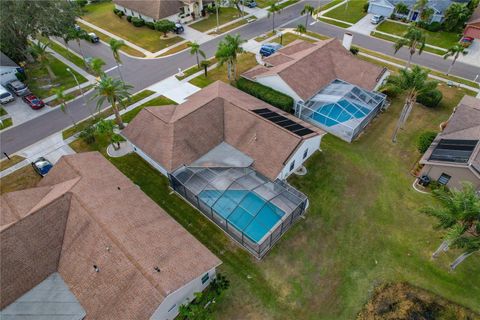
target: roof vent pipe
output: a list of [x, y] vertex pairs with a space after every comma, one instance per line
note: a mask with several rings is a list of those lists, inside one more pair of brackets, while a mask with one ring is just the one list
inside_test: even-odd
[[350, 50], [352, 44], [353, 38], [353, 34], [351, 33], [345, 32], [347, 33], [344, 33], [342, 44], [347, 50]]
[[99, 270], [99, 269], [97, 265], [93, 265], [93, 267], [96, 273], [97, 272], [98, 274]]

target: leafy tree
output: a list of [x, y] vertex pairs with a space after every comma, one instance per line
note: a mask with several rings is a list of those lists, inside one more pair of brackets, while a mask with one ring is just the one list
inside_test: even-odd
[[273, 0], [269, 2], [270, 9], [269, 7], [267, 18], [272, 17], [272, 32], [275, 33], [275, 15], [281, 13], [282, 9], [277, 0]]
[[116, 79], [103, 75], [96, 85], [96, 90], [94, 95], [92, 99], [97, 99], [97, 110], [100, 112], [103, 104], [106, 100], [110, 103], [115, 116], [116, 122], [120, 129], [124, 129], [124, 125], [119, 111], [119, 105], [122, 105], [125, 100], [130, 97], [129, 90], [134, 87], [125, 83], [119, 79]]
[[405, 15], [409, 13], [409, 9], [407, 5], [405, 3], [401, 2], [399, 4], [398, 2], [396, 6], [395, 7], [395, 11], [399, 14], [401, 14]]
[[124, 80], [120, 69], [121, 63], [122, 63], [120, 55], [120, 50], [125, 44], [123, 40], [119, 40], [112, 38], [111, 38], [109, 42], [110, 48], [111, 50], [116, 63], [119, 74], [122, 81]]
[[456, 44], [448, 49], [447, 53], [443, 56], [445, 60], [446, 59], [449, 57], [453, 57], [452, 63], [451, 64], [446, 74], [447, 75], [449, 75], [456, 61], [460, 55], [460, 54], [465, 55], [469, 52], [467, 51], [466, 51], [465, 47], [459, 44]]
[[200, 64], [199, 55], [203, 57], [205, 59], [206, 56], [204, 52], [200, 49], [200, 45], [196, 42], [192, 42], [189, 46], [190, 46], [190, 54], [196, 56], [197, 66], [200, 67]]
[[101, 58], [95, 57], [90, 61], [89, 66], [90, 70], [91, 69], [95, 76], [100, 77], [105, 74], [104, 73], [102, 69], [102, 67], [106, 64]]
[[169, 20], [162, 20], [155, 22], [155, 29], [158, 31], [162, 32], [164, 35], [164, 37], [167, 37], [167, 33], [175, 30], [175, 23]]
[[242, 39], [241, 40], [240, 35], [234, 35], [236, 36], [228, 35], [219, 43], [217, 51], [215, 55], [219, 62], [220, 67], [225, 63], [227, 63], [227, 75], [229, 80], [231, 81], [236, 78], [236, 74], [237, 58], [238, 54], [244, 53], [244, 51], [241, 45], [246, 41]]
[[302, 10], [301, 13], [303, 16], [304, 14], [306, 15], [305, 26], [305, 33], [308, 27], [308, 20], [311, 15], [313, 15], [315, 8], [309, 4], [306, 4]]
[[455, 2], [452, 2], [450, 6], [446, 10], [444, 15], [444, 19], [443, 26], [446, 31], [452, 31], [463, 27], [464, 23], [467, 21], [471, 14], [471, 12], [468, 7], [464, 4]]
[[1, 0], [0, 21], [1, 21], [0, 34], [0, 50], [17, 62], [25, 59], [27, 51], [29, 38], [36, 38], [39, 34], [47, 37], [54, 36], [60, 37], [69, 29], [74, 27], [75, 19], [79, 14], [78, 8], [74, 2], [69, 1], [47, 0], [40, 1], [18, 0]]
[[42, 42], [38, 41], [32, 43], [29, 48], [29, 51], [36, 60], [42, 67], [46, 69], [49, 75], [50, 80], [55, 80], [56, 76], [51, 68], [50, 63], [51, 63], [50, 59], [50, 55], [47, 50], [48, 46], [49, 48], [50, 43], [48, 42], [44, 44]]
[[416, 101], [418, 96], [423, 94], [427, 94], [437, 89], [438, 82], [430, 80], [428, 80], [428, 70], [420, 68], [417, 64], [411, 70], [407, 69], [401, 69], [397, 75], [391, 75], [381, 89], [382, 91], [395, 94], [406, 93], [405, 102], [392, 137], [392, 141], [396, 143], [398, 130], [403, 127], [407, 120]]
[[434, 13], [434, 10], [432, 8], [428, 7], [424, 9], [421, 14], [420, 17], [422, 20], [422, 21], [426, 21], [426, 22], [430, 21]]
[[59, 100], [60, 104], [60, 108], [63, 113], [64, 113], [69, 117], [73, 124], [76, 129], [76, 124], [75, 120], [67, 108], [66, 100], [66, 96], [64, 92], [63, 88], [55, 88], [52, 90], [55, 95], [57, 100]]
[[407, 46], [409, 50], [410, 55], [406, 66], [407, 68], [410, 66], [413, 55], [417, 52], [417, 47], [419, 56], [423, 51], [425, 47], [426, 37], [422, 30], [412, 25], [408, 29], [406, 33], [394, 43], [395, 55], [402, 47]]
[[298, 26], [297, 24], [296, 30], [295, 28], [296, 32], [297, 32], [301, 34], [306, 33], [306, 29], [304, 25], [303, 24], [299, 24]]
[[441, 251], [446, 251], [450, 248], [461, 249], [463, 252], [457, 259], [450, 264], [450, 268], [453, 270], [470, 255], [480, 250], [480, 198], [476, 193], [475, 188], [470, 184], [464, 184], [462, 190], [448, 190], [443, 187], [432, 192], [440, 201], [441, 206], [432, 206], [424, 208], [423, 212], [438, 219], [439, 224], [435, 227], [446, 230], [442, 243], [438, 249], [433, 253], [432, 257], [436, 258]]

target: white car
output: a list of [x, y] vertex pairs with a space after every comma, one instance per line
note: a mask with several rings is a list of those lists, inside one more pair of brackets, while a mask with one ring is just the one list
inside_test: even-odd
[[371, 19], [371, 23], [376, 25], [377, 24], [378, 24], [384, 20], [385, 18], [384, 16], [380, 15], [374, 15]]

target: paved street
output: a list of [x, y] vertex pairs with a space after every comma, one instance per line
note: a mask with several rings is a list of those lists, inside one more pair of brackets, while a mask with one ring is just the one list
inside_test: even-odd
[[[133, 58], [123, 55], [122, 73], [126, 82], [134, 86], [134, 93], [177, 73], [179, 68], [185, 69], [195, 64], [195, 58], [186, 51], [170, 57], [151, 59], [143, 59]], [[58, 108], [50, 112], [12, 128], [0, 134], [0, 154], [6, 153], [11, 154], [24, 148], [71, 125], [70, 118]], [[285, 9], [275, 19], [277, 26], [295, 27], [304, 21], [304, 17], [300, 17], [300, 13], [305, 3], [309, 2], [315, 6], [319, 5], [319, 1], [304, 1]], [[353, 42], [357, 45], [386, 54], [393, 55], [393, 49], [391, 43], [354, 32], [354, 38]], [[245, 39], [249, 39], [269, 31], [272, 27], [271, 19], [264, 18], [258, 20], [232, 32], [234, 34], [238, 33]], [[99, 57], [107, 62], [105, 70], [112, 68], [115, 64], [110, 50], [106, 45], [83, 42], [82, 47], [86, 56]], [[415, 56], [412, 62], [442, 71], [446, 71], [451, 62], [440, 57], [425, 52], [420, 56]], [[320, 22], [309, 26], [309, 30], [334, 37], [341, 38], [346, 30], [338, 27]], [[470, 79], [474, 79], [476, 75], [480, 73], [480, 66], [476, 67], [457, 62], [453, 70], [452, 74]], [[83, 99], [77, 99], [69, 104], [70, 113], [77, 121], [85, 118], [90, 114], [83, 104]], [[202, 44], [202, 50], [209, 56], [213, 55], [222, 36]], [[408, 59], [408, 53], [406, 49], [402, 49], [396, 56], [403, 59]], [[92, 94], [88, 94], [87, 99], [90, 108], [95, 108], [95, 102], [91, 100]], [[115, 69], [107, 73], [111, 76], [118, 76], [118, 71]], [[69, 47], [78, 52], [78, 46], [73, 42]], [[320, 3], [330, 2], [327, 0]]]

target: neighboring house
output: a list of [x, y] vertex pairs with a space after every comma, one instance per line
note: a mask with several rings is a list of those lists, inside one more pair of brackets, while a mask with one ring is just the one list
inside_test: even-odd
[[[382, 15], [388, 18], [394, 13], [401, 18], [405, 18], [409, 21], [419, 21], [420, 19], [419, 11], [414, 9], [417, 0], [370, 0], [369, 3], [368, 13], [379, 15]], [[471, 0], [429, 0], [427, 6], [429, 8], [433, 8], [433, 14], [429, 22], [442, 22], [444, 17], [445, 10], [454, 2], [463, 3], [467, 3]], [[404, 3], [408, 7], [409, 11], [407, 14], [400, 14], [395, 12], [396, 6], [400, 3]]]
[[176, 15], [181, 22], [187, 22], [193, 20], [202, 16], [202, 12], [204, 8], [204, 0], [114, 0], [115, 7], [125, 13], [125, 15], [142, 18], [146, 21], [152, 22]]
[[17, 80], [16, 74], [22, 70], [18, 65], [2, 52], [0, 52], [0, 85], [4, 85], [11, 81], [16, 80]]
[[464, 31], [464, 36], [471, 37], [475, 39], [480, 39], [480, 6], [478, 6], [475, 10], [470, 18], [467, 23], [466, 27]]
[[480, 192], [480, 99], [465, 95], [459, 103], [443, 131], [439, 133], [429, 148], [422, 157], [420, 163], [424, 165], [420, 175], [426, 175], [438, 182], [451, 188], [461, 188], [463, 182], [471, 182]]
[[201, 292], [215, 276], [216, 267], [222, 262], [165, 212], [98, 152], [91, 152], [62, 157], [45, 178], [34, 188], [5, 194], [0, 197], [2, 211], [0, 232], [1, 274], [0, 284], [2, 296], [0, 318], [24, 319], [26, 309], [31, 319], [108, 319], [174, 319], [178, 313], [179, 306], [192, 300], [195, 292]]
[[295, 112], [298, 117], [315, 125], [349, 142], [356, 138], [363, 129], [385, 104], [386, 95], [374, 91], [381, 85], [388, 75], [387, 69], [379, 67], [369, 62], [357, 58], [336, 39], [312, 43], [298, 39], [264, 60], [265, 66], [258, 65], [241, 75], [245, 78], [260, 83], [291, 96], [295, 101]]
[[306, 197], [284, 182], [290, 174], [300, 168], [305, 161], [320, 148], [321, 139], [325, 132], [227, 84], [217, 81], [189, 97], [185, 104], [144, 108], [133, 120], [122, 133], [133, 146], [135, 151], [153, 166], [169, 177], [172, 187], [258, 258], [262, 257], [297, 218], [303, 214], [308, 204]]

